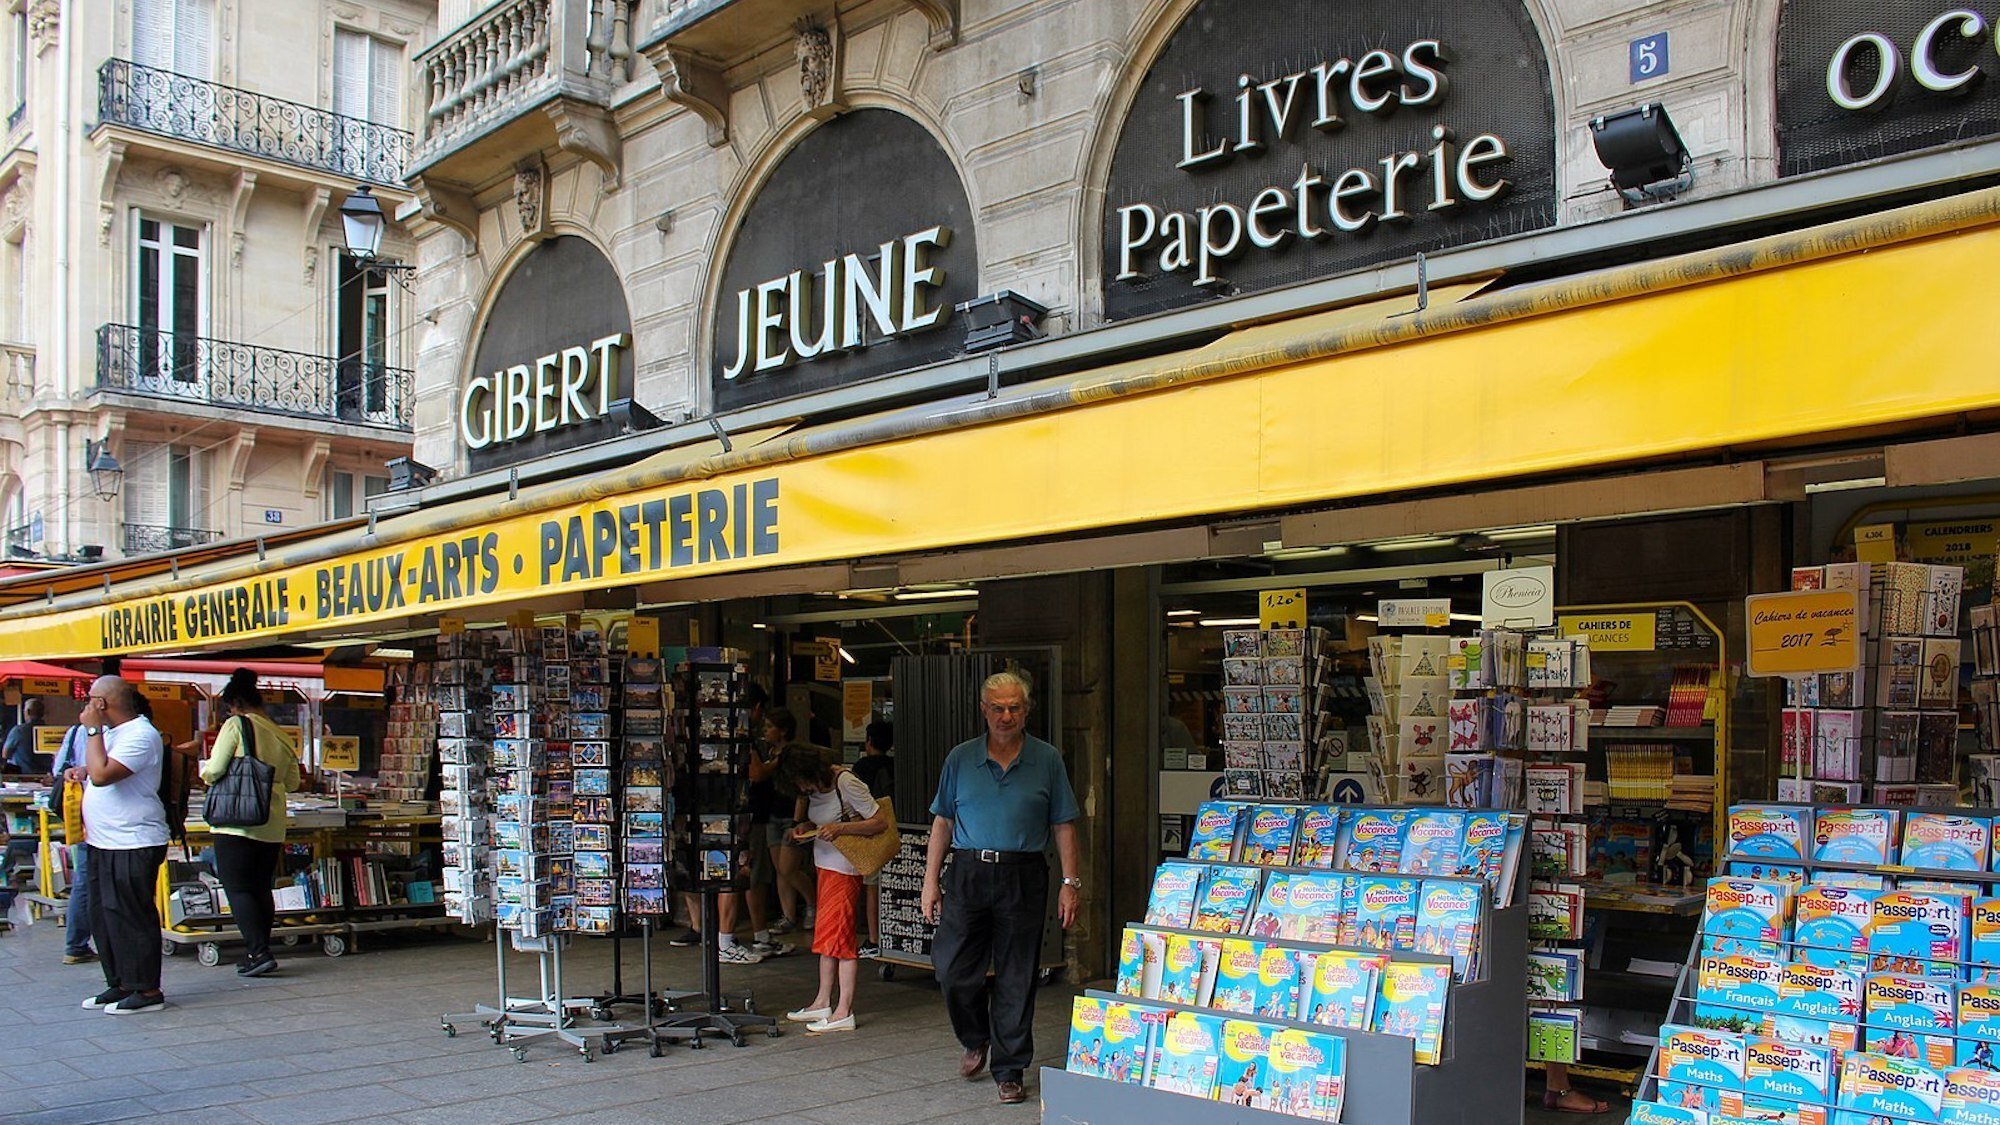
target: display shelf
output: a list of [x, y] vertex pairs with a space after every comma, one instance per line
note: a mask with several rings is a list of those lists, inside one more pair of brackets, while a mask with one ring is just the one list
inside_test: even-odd
[[[1127, 927], [1156, 933], [1214, 940], [1232, 939], [1254, 941], [1264, 945], [1310, 952], [1347, 952], [1365, 955], [1382, 955], [1404, 962], [1450, 965], [1453, 959], [1448, 956], [1409, 951], [1330, 943], [1154, 925], [1135, 921]], [[1133, 997], [1121, 996], [1114, 998], [1130, 1001]], [[1146, 1000], [1149, 1005], [1156, 1001]]]
[[[1488, 880], [1478, 876], [1452, 876], [1382, 871], [1367, 871], [1336, 867], [1319, 867], [1288, 865], [1276, 865], [1201, 859], [1176, 858], [1170, 862], [1211, 867], [1230, 867], [1291, 874], [1371, 876], [1385, 878], [1404, 878], [1428, 881], [1487, 884]], [[1243, 802], [1255, 805], [1291, 805], [1297, 802]]]
[[[1238, 1015], [1096, 991], [1086, 995], [1173, 1010], [1186, 1010], [1306, 1029], [1346, 1040], [1346, 1090], [1341, 1121], [1353, 1125], [1482, 1125], [1519, 1118], [1525, 1096], [1526, 996], [1519, 980], [1504, 970], [1485, 979], [1451, 984], [1438, 1065], [1417, 1064], [1412, 1038], [1312, 1024]], [[1042, 1072], [1043, 1120], [1075, 1125], [1111, 1125], [1143, 1120], [1151, 1125], [1273, 1125], [1305, 1119], [1044, 1068]], [[1513, 903], [1489, 911], [1482, 936], [1482, 964], [1493, 967], [1526, 965], [1526, 877], [1517, 877]], [[1284, 943], [1319, 949], [1345, 948], [1303, 943]], [[1183, 930], [1209, 937], [1245, 936]]]
[[1715, 737], [1712, 725], [1700, 727], [1669, 727], [1665, 726], [1643, 727], [1594, 725], [1589, 726], [1590, 738], [1594, 740], [1641, 741], [1685, 741], [1701, 743], [1711, 743]]

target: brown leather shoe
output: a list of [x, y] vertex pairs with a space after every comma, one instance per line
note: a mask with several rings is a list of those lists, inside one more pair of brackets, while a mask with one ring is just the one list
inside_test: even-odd
[[959, 1070], [962, 1078], [969, 1080], [976, 1078], [986, 1067], [989, 1047], [982, 1046], [977, 1048], [967, 1049], [963, 1054]]
[[1003, 1104], [1019, 1104], [1025, 1101], [1027, 1097], [1027, 1092], [1023, 1083], [1018, 1081], [1002, 1081], [997, 1084], [999, 1101]]

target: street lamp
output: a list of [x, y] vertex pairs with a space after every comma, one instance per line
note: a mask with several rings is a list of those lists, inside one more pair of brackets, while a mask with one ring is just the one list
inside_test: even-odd
[[415, 270], [415, 266], [380, 257], [381, 246], [387, 223], [387, 219], [369, 184], [361, 184], [347, 196], [340, 210], [347, 252], [367, 269], [393, 275]]
[[108, 448], [108, 440], [102, 441], [86, 438], [86, 468], [91, 478], [95, 494], [102, 500], [109, 501], [115, 499], [119, 492], [124, 474], [122, 466]]

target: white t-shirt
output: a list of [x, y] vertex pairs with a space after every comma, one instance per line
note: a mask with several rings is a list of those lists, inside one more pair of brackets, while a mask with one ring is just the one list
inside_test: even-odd
[[104, 731], [106, 755], [131, 770], [130, 776], [104, 787], [92, 782], [86, 788], [81, 805], [88, 845], [101, 849], [128, 850], [164, 845], [169, 841], [166, 815], [158, 793], [164, 750], [162, 737], [147, 719], [138, 717]]
[[[874, 816], [879, 806], [866, 784], [850, 771], [838, 768], [835, 772], [835, 784], [838, 794], [833, 791], [811, 794], [808, 799], [808, 817], [816, 826], [835, 823], [843, 820], [843, 811], [864, 820]], [[856, 876], [860, 874], [831, 841], [816, 837], [814, 841], [814, 861], [819, 868]]]

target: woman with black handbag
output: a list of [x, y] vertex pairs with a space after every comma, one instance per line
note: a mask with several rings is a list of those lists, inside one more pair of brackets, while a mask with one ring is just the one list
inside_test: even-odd
[[210, 787], [204, 806], [204, 818], [210, 828], [217, 876], [227, 893], [233, 917], [247, 948], [237, 973], [247, 977], [266, 975], [278, 967], [269, 945], [274, 916], [273, 883], [287, 830], [286, 795], [301, 784], [295, 744], [266, 714], [254, 672], [240, 668], [234, 671], [218, 700], [227, 713], [210, 754], [200, 768], [201, 777]]

